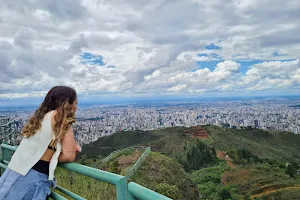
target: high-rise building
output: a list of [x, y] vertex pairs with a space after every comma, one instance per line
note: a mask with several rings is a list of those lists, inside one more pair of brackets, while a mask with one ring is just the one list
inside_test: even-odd
[[254, 127], [257, 128], [259, 127], [259, 122], [256, 118], [254, 121]]

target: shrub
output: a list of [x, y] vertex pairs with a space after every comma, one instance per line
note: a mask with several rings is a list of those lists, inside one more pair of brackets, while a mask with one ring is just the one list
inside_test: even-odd
[[182, 197], [182, 195], [179, 190], [177, 186], [175, 185], [170, 185], [166, 183], [161, 183], [157, 185], [154, 190], [159, 193], [163, 195], [167, 196], [173, 199], [178, 199]]

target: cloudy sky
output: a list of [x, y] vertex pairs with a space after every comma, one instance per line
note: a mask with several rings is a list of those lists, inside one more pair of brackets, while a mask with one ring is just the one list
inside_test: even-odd
[[80, 95], [88, 98], [97, 95], [109, 97], [148, 96], [195, 96], [199, 97], [214, 96], [289, 95], [300, 95], [300, 0], [208, 0], [93, 0], [12, 0], [8, 1], [0, 0], [0, 99], [7, 99], [43, 96], [54, 85], [68, 85], [74, 87]]

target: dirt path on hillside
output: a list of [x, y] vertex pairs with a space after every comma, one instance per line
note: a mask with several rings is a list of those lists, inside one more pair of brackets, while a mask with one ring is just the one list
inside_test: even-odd
[[[220, 151], [217, 152], [217, 157], [220, 159], [225, 160], [228, 166], [232, 169], [236, 168], [236, 166], [232, 161], [230, 157], [225, 154], [227, 153]], [[228, 170], [227, 172], [225, 172], [222, 176], [221, 181], [224, 186], [227, 185], [227, 178], [229, 174]]]
[[236, 165], [234, 164], [229, 156], [227, 156], [225, 152], [220, 151], [218, 152], [217, 153], [217, 157], [226, 161], [227, 165], [231, 167], [232, 168], [236, 168]]
[[282, 188], [275, 189], [271, 187], [272, 188], [264, 190], [264, 192], [257, 194], [249, 196], [251, 197], [249, 198], [253, 199], [257, 197], [260, 197], [266, 195], [277, 192], [277, 191], [281, 191], [291, 189], [300, 189], [300, 185], [295, 185], [297, 186], [290, 186]]
[[227, 184], [227, 178], [229, 174], [229, 171], [225, 172], [222, 176], [221, 181], [224, 186], [228, 185]]

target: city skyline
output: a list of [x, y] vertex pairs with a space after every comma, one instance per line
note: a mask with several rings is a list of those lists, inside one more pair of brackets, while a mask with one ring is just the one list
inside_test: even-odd
[[32, 98], [43, 98], [50, 88], [56, 85], [67, 85], [75, 88], [81, 98], [91, 99], [102, 98], [106, 99], [151, 98], [159, 96], [178, 97], [219, 97], [300, 95], [300, 39], [299, 35], [300, 27], [300, 2], [296, 0], [285, 1], [273, 0], [266, 1], [252, 0], [207, 1], [191, 0], [166, 1], [162, 0], [152, 1], [122, 1], [118, 0], [106, 1], [87, 0], [73, 1], [69, 0], [39, 1], [26, 0], [14, 2], [4, 1], [0, 5], [0, 102], [8, 102], [13, 99], [28, 101]]
[[[191, 127], [206, 125], [212, 125], [229, 128], [238, 129], [243, 129], [256, 128], [268, 131], [287, 131], [296, 134], [300, 134], [300, 99], [261, 99], [240, 100], [221, 100], [194, 102], [168, 102], [157, 104], [154, 103], [150, 104], [120, 105], [116, 106], [112, 105], [98, 105], [79, 107], [76, 113], [77, 120], [73, 127], [77, 141], [81, 144], [86, 144], [95, 141], [101, 137], [110, 135], [120, 131], [126, 131], [141, 130], [146, 131], [176, 126]], [[9, 110], [0, 110], [0, 116], [8, 116], [14, 119], [17, 123], [17, 127], [19, 132], [35, 109], [36, 108], [20, 108]]]

